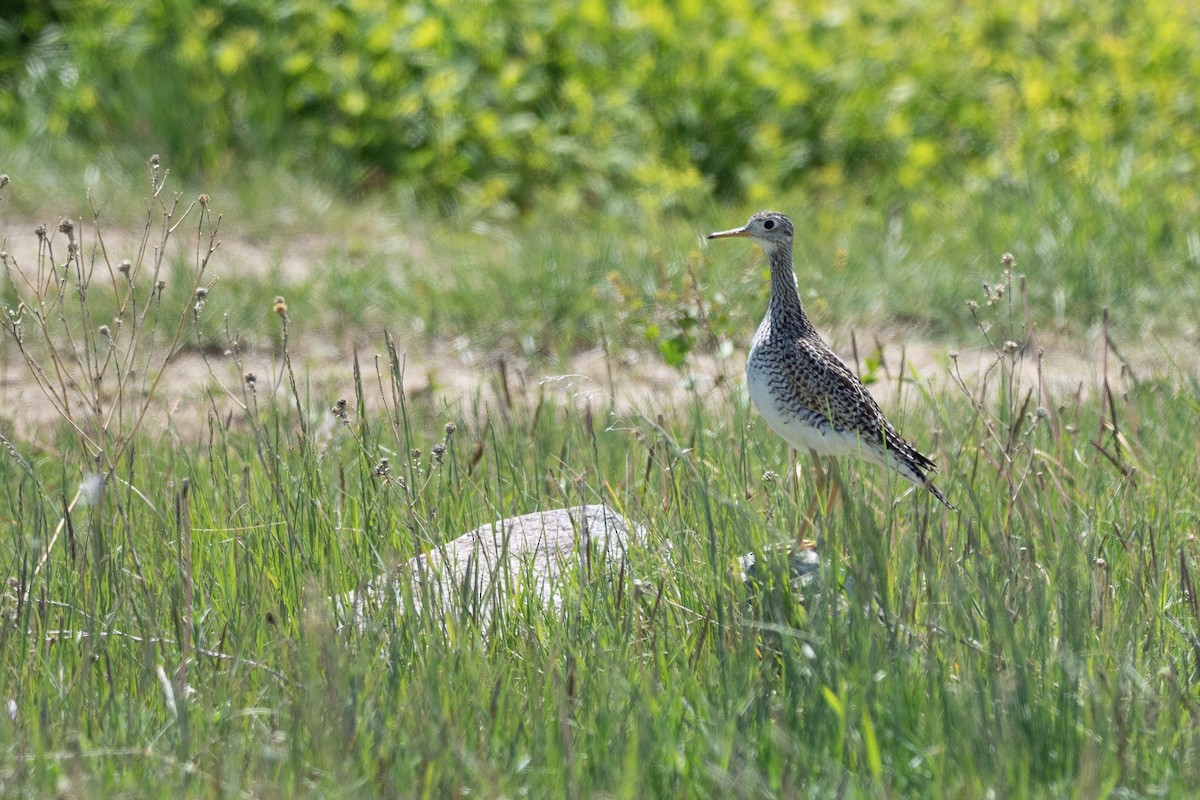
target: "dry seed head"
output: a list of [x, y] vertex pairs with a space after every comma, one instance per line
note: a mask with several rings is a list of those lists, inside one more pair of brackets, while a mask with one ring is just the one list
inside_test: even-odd
[[111, 330], [107, 324], [101, 324], [98, 329], [98, 333], [105, 338], [111, 340]]
[[445, 433], [447, 438], [454, 434], [456, 432], [457, 428], [456, 424], [452, 422], [445, 423]]
[[118, 266], [118, 271], [122, 274], [128, 277], [131, 273], [132, 264], [129, 259], [123, 259]]
[[246, 386], [250, 391], [254, 391], [256, 384], [256, 374], [251, 371], [245, 374], [244, 378], [244, 382]]
[[8, 174], [0, 174], [0, 188], [7, 186], [10, 182], [10, 178]]
[[203, 207], [207, 207], [210, 201], [209, 195], [206, 193], [200, 195], [198, 199], [199, 204]]
[[1012, 270], [1015, 266], [1015, 257], [1009, 252], [1007, 252], [1002, 255], [1001, 260], [1002, 266], [1007, 270]]
[[68, 218], [61, 218], [58, 227], [59, 232], [65, 233], [69, 236], [73, 234], [74, 228], [74, 224], [72, 220]]
[[149, 159], [149, 163], [151, 175], [151, 183], [152, 191], [157, 192], [160, 185], [160, 156], [156, 154]]
[[288, 308], [283, 296], [275, 296], [273, 308], [275, 313], [281, 316], [286, 315]]
[[35, 227], [34, 231], [40, 241], [45, 239], [47, 230], [45, 224], [39, 224]]
[[434, 464], [436, 466], [441, 466], [447, 449], [444, 443], [437, 443], [433, 445], [431, 450]]
[[385, 457], [380, 459], [373, 471], [373, 476], [380, 477], [386, 477], [390, 471], [390, 463], [388, 458]]

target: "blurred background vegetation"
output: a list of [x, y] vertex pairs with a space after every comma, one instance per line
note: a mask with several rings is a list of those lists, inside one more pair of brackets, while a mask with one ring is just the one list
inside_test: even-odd
[[741, 0], [587, 0], [583, 2], [312, 0], [261, 3], [256, 0], [29, 0], [17, 2], [0, 27], [0, 122], [23, 135], [129, 146], [140, 159], [153, 148], [183, 172], [217, 177], [238, 172], [247, 160], [315, 172], [321, 180], [347, 192], [399, 184], [430, 203], [500, 211], [526, 209], [548, 193], [559, 207], [634, 202], [644, 210], [694, 209], [713, 196], [759, 205], [791, 186], [832, 187], [867, 181], [904, 189], [951, 184], [974, 191], [994, 182], [1020, 181], [1030, 171], [1088, 178], [1118, 206], [1140, 199], [1128, 193], [1134, 184], [1195, 205], [1196, 153], [1200, 138], [1200, 8], [1171, 0], [1093, 4], [1031, 0], [1000, 4], [881, 0], [780, 2]]

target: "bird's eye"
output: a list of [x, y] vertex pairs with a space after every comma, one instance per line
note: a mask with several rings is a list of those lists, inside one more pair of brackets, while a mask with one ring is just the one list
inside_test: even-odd
[[767, 219], [763, 224], [764, 229], [769, 230], [774, 229], [776, 222], [773, 220]]

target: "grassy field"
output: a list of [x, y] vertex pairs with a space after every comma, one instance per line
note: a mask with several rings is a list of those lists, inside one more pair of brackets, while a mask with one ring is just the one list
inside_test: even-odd
[[[1114, 343], [1188, 340], [1181, 312], [1197, 285], [1185, 239], [1158, 242], [1149, 269], [1127, 270], [1148, 241], [1139, 233], [1162, 205], [1115, 216], [1103, 200], [1070, 184], [1031, 185], [1014, 196], [885, 209], [852, 192], [780, 202], [801, 221], [802, 294], [822, 326], [900, 319], [909, 335], [963, 339], [995, 358], [991, 371], [964, 384], [917, 375], [878, 388], [893, 421], [944, 466], [939, 482], [961, 511], [947, 514], [864, 465], [842, 464], [846, 502], [813, 520], [823, 564], [816, 586], [794, 592], [775, 546], [801, 531], [815, 485], [804, 457], [794, 478], [789, 454], [747, 405], [740, 379], [693, 391], [676, 404], [638, 407], [572, 399], [547, 384], [520, 395], [405, 393], [397, 387], [404, 354], [386, 348], [383, 327], [425, 343], [456, 337], [552, 365], [599, 340], [678, 365], [680, 380], [727, 341], [742, 348], [766, 297], [762, 263], [750, 252], [700, 250], [697, 234], [740, 223], [746, 210], [714, 207], [702, 218], [537, 214], [511, 224], [414, 215], [385, 201], [354, 214], [336, 203], [317, 220], [265, 203], [216, 223], [220, 203], [172, 206], [170, 189], [149, 203], [148, 248], [123, 272], [119, 254], [100, 255], [78, 199], [66, 199], [75, 229], [6, 233], [5, 248], [31, 282], [7, 271], [6, 375], [36, 383], [62, 406], [56, 424], [37, 430], [0, 423], [0, 576], [5, 580], [0, 623], [0, 786], [5, 796], [102, 796], [1127, 797], [1186, 796], [1200, 781], [1200, 610], [1195, 591], [1200, 452], [1191, 433], [1200, 403], [1196, 376], [1126, 364], [1106, 347], [1104, 371], [1074, 394], [1046, 396], [1033, 371], [1037, 335], [1095, 335], [1110, 304]], [[463, 531], [502, 516], [581, 502], [606, 502], [650, 534], [615, 581], [570, 573], [559, 612], [518, 593], [485, 614], [379, 613], [364, 628], [342, 627], [330, 598]], [[275, 353], [274, 371], [211, 392], [204, 411], [152, 431], [142, 413], [165, 390], [171, 354], [197, 351], [226, 366], [255, 346]], [[212, 243], [273, 226], [285, 237], [315, 229], [312, 271], [254, 270]], [[383, 357], [335, 362], [348, 392], [344, 423], [293, 362], [323, 337], [341, 337]], [[107, 204], [101, 230], [137, 238], [141, 177]], [[757, 551], [769, 565], [759, 583], [743, 583], [736, 557]], [[183, 254], [154, 259], [170, 209]], [[0, 195], [13, 219], [36, 219], [46, 205]], [[1002, 251], [1017, 253], [1017, 275], [1001, 271]]]
[[[920, 2], [488, 2], [18, 2], [0, 27], [0, 523], [0, 797], [650, 797], [1190, 798], [1200, 783], [1200, 543], [1200, 377], [1200, 195], [1197, 191], [1200, 14], [1186, 3]], [[822, 510], [812, 465], [788, 452], [747, 403], [741, 365], [768, 291], [762, 254], [748, 246], [707, 247], [702, 237], [770, 206], [794, 217], [800, 294], [816, 325], [859, 372], [903, 433], [936, 459], [954, 514], [861, 463], [839, 465], [844, 501]], [[581, 503], [605, 503], [648, 534], [619, 566], [567, 571], [558, 609], [511, 585], [497, 604], [439, 611], [406, 588], [356, 626], [336, 599], [415, 555], [501, 517]], [[814, 582], [794, 587], [780, 543], [815, 537], [821, 564]], [[747, 581], [738, 559], [748, 553], [764, 566]]]

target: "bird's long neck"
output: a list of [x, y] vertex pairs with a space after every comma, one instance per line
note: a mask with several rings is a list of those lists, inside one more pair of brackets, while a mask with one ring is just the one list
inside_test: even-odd
[[770, 269], [771, 287], [769, 311], [776, 324], [791, 324], [800, 330], [801, 335], [816, 335], [804, 311], [798, 292], [793, 269], [791, 249], [790, 245], [778, 245], [767, 252]]

